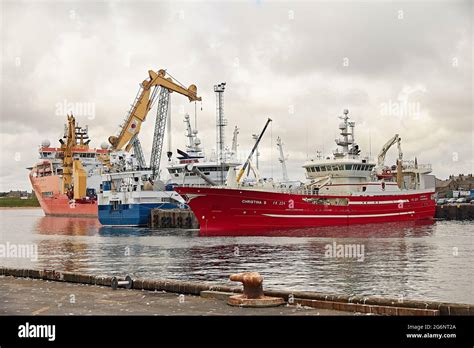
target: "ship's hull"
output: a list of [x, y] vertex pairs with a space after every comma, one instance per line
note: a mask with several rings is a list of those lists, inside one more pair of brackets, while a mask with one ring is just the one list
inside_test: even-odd
[[97, 217], [98, 213], [97, 202], [96, 200], [86, 201], [88, 200], [78, 201], [70, 200], [66, 194], [61, 194], [59, 191], [61, 179], [58, 175], [53, 175], [51, 176], [37, 177], [35, 178], [30, 176], [30, 180], [32, 184], [33, 189], [42, 209], [46, 215], [51, 216], [86, 217]]
[[151, 210], [156, 208], [163, 209], [173, 209], [178, 208], [178, 205], [170, 203], [145, 203], [141, 204], [120, 204], [114, 206], [110, 204], [102, 205], [102, 204], [98, 206], [98, 215], [99, 221], [102, 225], [115, 226], [147, 226], [150, 220]]
[[176, 187], [176, 191], [184, 197], [199, 221], [201, 235], [245, 235], [254, 234], [257, 230], [260, 235], [271, 234], [271, 231], [345, 225], [433, 219], [435, 212], [434, 192], [428, 190], [409, 193], [365, 196], [361, 195], [332, 196], [293, 194], [259, 190], [186, 187]]

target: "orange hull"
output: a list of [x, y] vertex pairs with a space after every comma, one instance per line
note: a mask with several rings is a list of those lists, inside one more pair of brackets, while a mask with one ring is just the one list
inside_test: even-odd
[[36, 177], [29, 176], [33, 189], [42, 209], [46, 215], [55, 216], [66, 216], [97, 217], [98, 213], [97, 200], [86, 202], [72, 202], [67, 196], [67, 195], [60, 192], [61, 177], [53, 175], [52, 176]]

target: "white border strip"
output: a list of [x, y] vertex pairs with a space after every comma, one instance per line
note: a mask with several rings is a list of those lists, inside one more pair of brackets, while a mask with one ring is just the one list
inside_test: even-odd
[[353, 205], [361, 205], [380, 204], [395, 204], [406, 203], [410, 201], [406, 199], [403, 200], [396, 200], [378, 201], [349, 201], [348, 204]]
[[269, 214], [261, 214], [264, 216], [280, 218], [356, 218], [375, 217], [396, 216], [413, 214], [416, 212], [412, 211], [411, 211], [406, 212], [391, 213], [379, 214], [356, 215], [291, 215]]

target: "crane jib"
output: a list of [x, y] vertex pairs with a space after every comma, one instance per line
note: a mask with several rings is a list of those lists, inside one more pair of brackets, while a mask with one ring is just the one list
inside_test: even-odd
[[144, 161], [140, 144], [137, 137], [140, 131], [141, 123], [144, 122], [148, 113], [152, 107], [159, 88], [155, 88], [151, 94], [151, 87], [161, 87], [158, 100], [158, 107], [153, 144], [150, 166], [158, 173], [164, 134], [164, 128], [166, 124], [166, 119], [168, 111], [169, 93], [175, 92], [187, 97], [190, 101], [202, 101], [201, 97], [197, 96], [197, 88], [193, 83], [187, 88], [181, 84], [176, 82], [162, 69], [157, 72], [150, 70], [148, 71], [149, 77], [147, 80], [143, 81], [130, 110], [122, 126], [121, 133], [117, 136], [110, 136], [109, 139], [113, 150], [120, 150], [126, 145], [125, 150], [129, 151], [133, 148], [140, 158], [140, 162], [144, 165]]
[[262, 138], [269, 124], [272, 120], [273, 119], [268, 118], [266, 123], [256, 142], [249, 155], [244, 165], [241, 169], [237, 178], [237, 182], [240, 182], [240, 180], [246, 169], [252, 157]]

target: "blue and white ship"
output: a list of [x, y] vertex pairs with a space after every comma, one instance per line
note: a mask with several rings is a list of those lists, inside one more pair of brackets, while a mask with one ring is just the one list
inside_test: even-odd
[[175, 191], [169, 190], [159, 181], [152, 183], [152, 170], [137, 170], [103, 174], [102, 178], [101, 191], [98, 195], [98, 216], [99, 220], [102, 225], [124, 226], [145, 226], [149, 223], [152, 209], [173, 209], [186, 207], [184, 200]]

